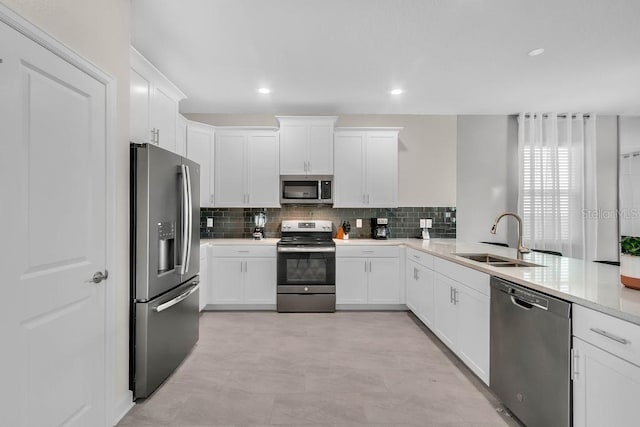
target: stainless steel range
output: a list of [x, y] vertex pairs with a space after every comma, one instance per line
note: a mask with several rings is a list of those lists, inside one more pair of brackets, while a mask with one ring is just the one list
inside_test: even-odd
[[278, 260], [277, 269], [277, 312], [335, 312], [335, 244], [332, 239], [332, 221], [313, 220], [309, 221], [301, 220], [284, 220], [282, 224], [282, 236], [277, 245]]

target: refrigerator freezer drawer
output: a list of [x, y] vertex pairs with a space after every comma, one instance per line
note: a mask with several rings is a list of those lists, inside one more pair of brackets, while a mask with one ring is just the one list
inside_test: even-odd
[[134, 398], [146, 398], [170, 375], [189, 353], [199, 338], [199, 278], [196, 277], [172, 291], [148, 302], [135, 304], [136, 321], [135, 350]]

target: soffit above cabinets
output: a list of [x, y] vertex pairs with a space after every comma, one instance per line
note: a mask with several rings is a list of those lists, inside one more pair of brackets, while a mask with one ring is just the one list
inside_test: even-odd
[[[147, 0], [132, 1], [131, 43], [188, 95], [181, 103], [182, 113], [356, 114], [507, 114], [523, 111], [580, 111], [633, 114], [640, 113], [640, 1], [620, 0], [613, 3], [600, 0], [540, 0], [533, 2], [516, 2], [512, 0], [409, 0], [383, 1], [361, 0], [267, 0], [263, 1], [191, 0], [187, 2]], [[545, 48], [544, 54], [532, 57], [527, 54], [536, 48]], [[397, 97], [388, 93], [396, 87], [405, 91]], [[264, 96], [257, 91], [267, 86], [272, 92]]]

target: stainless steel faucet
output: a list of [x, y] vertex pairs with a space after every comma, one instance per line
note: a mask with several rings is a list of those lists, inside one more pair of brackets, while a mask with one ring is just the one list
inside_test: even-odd
[[505, 216], [512, 216], [517, 220], [518, 224], [518, 239], [517, 244], [518, 258], [522, 260], [522, 255], [525, 253], [529, 253], [530, 251], [529, 249], [523, 246], [522, 241], [522, 219], [517, 214], [510, 212], [503, 212], [497, 216], [491, 229], [491, 233], [496, 235], [497, 226], [499, 221]]

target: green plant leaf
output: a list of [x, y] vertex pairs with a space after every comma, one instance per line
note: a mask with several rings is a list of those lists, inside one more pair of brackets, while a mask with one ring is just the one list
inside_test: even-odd
[[630, 236], [624, 236], [620, 242], [621, 246], [621, 253], [636, 256], [640, 256], [640, 237]]

